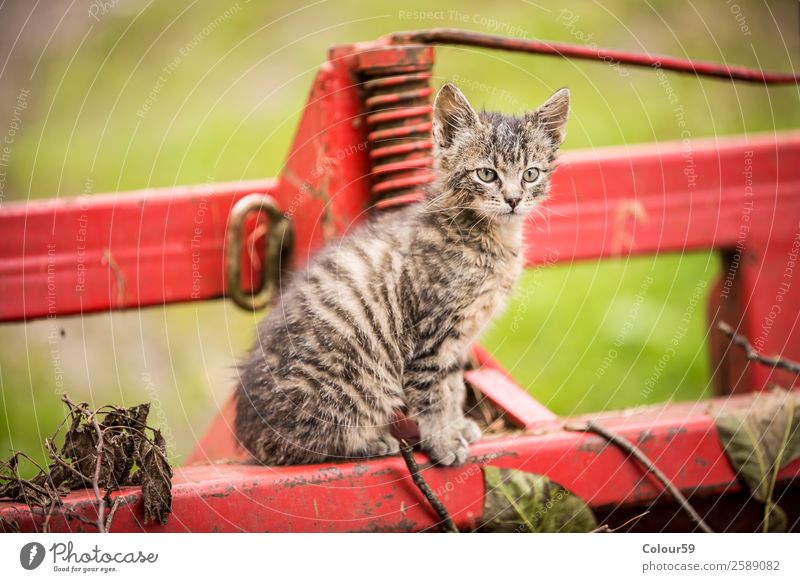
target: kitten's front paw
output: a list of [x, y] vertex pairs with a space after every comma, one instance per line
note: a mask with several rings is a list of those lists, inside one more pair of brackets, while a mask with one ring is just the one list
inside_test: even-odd
[[376, 457], [399, 454], [399, 441], [387, 433], [365, 444], [357, 456], [370, 457]]
[[474, 443], [481, 439], [482, 433], [478, 425], [472, 420], [464, 417], [460, 429], [461, 436], [469, 443]]
[[459, 430], [454, 430], [434, 435], [429, 438], [423, 438], [421, 445], [423, 449], [427, 452], [432, 461], [439, 465], [448, 466], [459, 466], [464, 464], [468, 455], [468, 443]]

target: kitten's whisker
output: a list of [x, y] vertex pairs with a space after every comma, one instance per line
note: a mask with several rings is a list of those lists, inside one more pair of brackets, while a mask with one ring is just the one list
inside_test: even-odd
[[571, 215], [569, 215], [559, 212], [555, 210], [552, 207], [549, 206], [545, 207], [548, 213], [551, 213], [557, 216], [565, 218], [569, 218], [574, 219], [575, 217]]
[[470, 229], [467, 234], [471, 236], [474, 230], [484, 222], [484, 220], [488, 222], [488, 216], [484, 215], [480, 215], [479, 219], [473, 225]]
[[542, 218], [542, 215], [539, 209], [540, 208], [534, 207], [530, 215], [534, 224], [534, 226], [537, 231], [541, 231], [542, 229], [537, 220], [537, 218]]
[[[439, 207], [439, 202], [451, 195], [451, 192], [446, 191], [432, 199], [425, 202], [425, 207], [428, 208]], [[445, 208], [452, 208], [452, 205], [446, 205]]]
[[542, 209], [541, 208], [537, 208], [537, 212], [542, 218], [545, 222], [547, 226], [547, 229], [548, 237], [551, 236], [551, 222], [545, 215]]
[[435, 205], [442, 199], [447, 196], [449, 192], [445, 191], [443, 192], [432, 199], [428, 200], [426, 203], [427, 206]]
[[537, 215], [536, 214], [535, 212], [531, 212], [531, 214], [529, 214], [530, 219], [536, 229], [538, 230], [538, 224], [536, 220]]
[[[537, 217], [540, 217], [545, 223], [547, 231], [549, 237], [551, 233], [551, 222], [543, 212], [542, 208], [537, 206], [534, 210]], [[537, 226], [537, 230], [542, 230], [538, 225]]]
[[465, 207], [453, 216], [450, 219], [448, 223], [448, 228], [452, 227], [453, 223], [458, 219], [458, 217], [462, 215], [466, 209]]

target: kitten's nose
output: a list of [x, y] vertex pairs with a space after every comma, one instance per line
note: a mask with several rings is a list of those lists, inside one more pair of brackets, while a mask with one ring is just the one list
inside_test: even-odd
[[505, 199], [506, 203], [510, 206], [512, 211], [516, 208], [520, 201], [520, 197], [513, 197], [511, 198], [507, 198]]

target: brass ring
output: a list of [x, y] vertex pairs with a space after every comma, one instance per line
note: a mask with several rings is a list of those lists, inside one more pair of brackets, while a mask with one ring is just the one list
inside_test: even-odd
[[[291, 222], [279, 209], [274, 199], [266, 194], [252, 193], [241, 198], [233, 207], [230, 213], [227, 229], [226, 252], [226, 260], [227, 296], [238, 306], [247, 310], [257, 311], [265, 308], [271, 303], [280, 287], [281, 266], [288, 260], [293, 246], [293, 234]], [[243, 239], [243, 230], [245, 218], [253, 211], [264, 212], [268, 218], [269, 235], [264, 237], [265, 245], [265, 263], [262, 268], [259, 285], [250, 292], [244, 291], [241, 285], [241, 255]]]

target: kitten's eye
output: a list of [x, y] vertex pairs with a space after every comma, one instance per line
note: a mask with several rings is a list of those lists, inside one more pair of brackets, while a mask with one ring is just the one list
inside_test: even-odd
[[537, 168], [532, 167], [525, 170], [523, 174], [523, 181], [530, 183], [535, 182], [538, 178], [541, 172]]
[[497, 173], [493, 169], [487, 168], [477, 168], [476, 173], [477, 177], [482, 181], [488, 183], [495, 181], [497, 178]]

